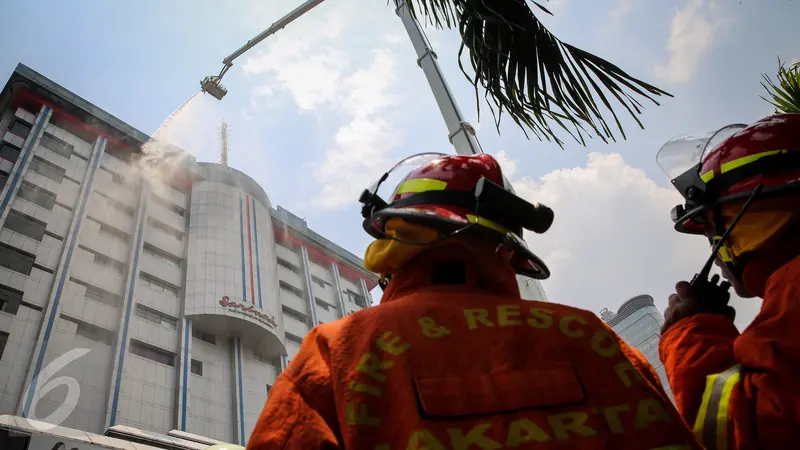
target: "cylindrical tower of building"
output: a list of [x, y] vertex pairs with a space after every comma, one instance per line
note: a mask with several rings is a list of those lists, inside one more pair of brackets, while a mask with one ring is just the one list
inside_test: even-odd
[[188, 240], [185, 316], [193, 320], [194, 325], [217, 335], [241, 338], [247, 347], [256, 349], [261, 355], [276, 359], [287, 354], [282, 342], [283, 330], [276, 259], [269, 200], [262, 188], [248, 176], [233, 168], [211, 163], [197, 163], [197, 177], [192, 186]]
[[607, 311], [602, 312], [602, 317], [620, 336], [627, 344], [640, 350], [657, 372], [667, 393], [671, 396], [671, 392], [664, 368], [659, 358], [658, 349], [661, 328], [664, 323], [664, 317], [655, 305], [653, 297], [649, 295], [639, 295], [630, 299], [621, 305], [616, 314]]

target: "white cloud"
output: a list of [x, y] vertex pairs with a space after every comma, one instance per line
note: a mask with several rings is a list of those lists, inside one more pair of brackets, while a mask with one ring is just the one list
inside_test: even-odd
[[500, 150], [494, 155], [493, 155], [500, 165], [503, 173], [507, 178], [512, 179], [516, 173], [517, 169], [517, 165], [516, 161], [510, 158], [505, 150]]
[[674, 14], [670, 28], [670, 34], [666, 46], [669, 53], [669, 58], [666, 64], [659, 64], [654, 68], [656, 75], [671, 83], [680, 84], [689, 82], [697, 65], [710, 49], [715, 40], [722, 21], [716, 14], [713, 7], [713, 3], [703, 0], [687, 0], [686, 5]]
[[609, 14], [610, 20], [613, 22], [617, 22], [626, 16], [633, 8], [634, 0], [616, 0]]
[[355, 72], [344, 80], [342, 96], [339, 103], [343, 111], [350, 116], [349, 122], [339, 129], [335, 137], [335, 144], [326, 151], [324, 160], [315, 170], [323, 193], [315, 198], [316, 206], [326, 209], [335, 209], [355, 202], [360, 191], [372, 182], [381, 171], [388, 169], [390, 164], [389, 157], [392, 150], [400, 143], [400, 137], [390, 120], [382, 115], [385, 111], [396, 106], [399, 98], [391, 93], [391, 88], [397, 79], [396, 58], [391, 49], [381, 48], [373, 51], [373, 59], [370, 65]]
[[329, 9], [314, 9], [262, 43], [266, 49], [247, 58], [242, 67], [246, 75], [260, 79], [253, 92], [254, 97], [263, 96], [263, 92], [271, 92], [277, 89], [288, 90], [300, 109], [310, 110], [332, 101], [343, 74], [349, 65], [348, 56], [341, 42], [343, 32], [350, 21], [347, 12], [349, 8]]
[[[385, 4], [366, 6], [354, 0], [346, 0], [333, 9], [321, 5], [268, 39], [261, 52], [247, 59], [243, 66], [245, 74], [254, 80], [256, 87], [251, 91], [250, 112], [259, 112], [269, 104], [274, 108], [277, 93], [288, 93], [299, 109], [313, 115], [321, 123], [342, 125], [330, 136], [322, 137], [323, 142], [329, 138], [322, 158], [306, 163], [306, 168], [314, 174], [317, 185], [311, 187], [315, 192], [308, 204], [297, 206], [335, 209], [355, 202], [361, 189], [389, 164], [389, 155], [401, 139], [387, 113], [400, 102], [391, 89], [398, 79], [394, 47], [406, 43], [400, 22], [393, 13], [393, 9]], [[371, 42], [364, 40], [363, 35], [371, 30], [380, 37]]]
[[[553, 275], [543, 283], [550, 301], [578, 306], [596, 312], [605, 307], [614, 310], [627, 299], [640, 294], [649, 294], [653, 296], [659, 309], [663, 310], [676, 282], [691, 277], [702, 266], [710, 251], [704, 238], [682, 235], [674, 231], [669, 216], [670, 209], [680, 201], [679, 195], [671, 188], [659, 186], [642, 171], [626, 164], [619, 154], [590, 153], [587, 166], [553, 171], [538, 180], [527, 178], [515, 180], [514, 185], [518, 194], [532, 201], [539, 201], [555, 210], [555, 221], [551, 229], [543, 235], [526, 234], [526, 238], [532, 250], [544, 259]], [[739, 312], [736, 324], [743, 325], [750, 321], [760, 307], [758, 301], [737, 299], [733, 301]]]
[[405, 33], [399, 32], [392, 32], [394, 33], [389, 33], [383, 36], [382, 40], [389, 44], [394, 45], [407, 43], [409, 38]]

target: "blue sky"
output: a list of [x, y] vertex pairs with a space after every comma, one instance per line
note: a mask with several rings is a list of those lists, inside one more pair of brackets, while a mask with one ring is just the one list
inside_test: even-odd
[[[499, 155], [521, 194], [555, 207], [557, 221], [549, 234], [527, 238], [530, 245], [552, 265], [553, 277], [544, 283], [550, 300], [592, 309], [612, 308], [638, 293], [650, 293], [662, 307], [675, 282], [698, 271], [708, 250], [704, 241], [672, 233], [668, 210], [678, 200], [653, 160], [659, 146], [674, 135], [711, 130], [732, 122], [751, 122], [771, 112], [761, 98], [760, 73], [775, 73], [777, 56], [790, 61], [800, 59], [799, 3], [787, 0], [729, 2], [702, 0], [647, 2], [640, 0], [579, 1], [556, 0], [549, 3], [555, 15], [545, 21], [559, 38], [609, 59], [627, 71], [675, 94], [675, 99], [664, 99], [661, 107], [649, 106], [642, 118], [646, 130], [627, 127], [629, 140], [609, 145], [594, 140], [585, 148], [569, 142], [563, 151], [553, 144], [527, 140], [516, 126], [505, 121], [498, 136], [485, 106], [480, 123], [476, 117], [474, 92], [455, 64], [459, 41], [455, 31], [427, 29], [462, 111], [476, 127], [484, 150]], [[451, 151], [445, 127], [400, 22], [385, 1], [328, 0], [238, 60], [223, 82], [230, 92], [221, 103], [206, 96], [195, 99], [161, 134], [204, 161], [217, 160], [217, 128], [223, 116], [232, 128], [230, 164], [254, 177], [267, 191], [274, 205], [281, 205], [307, 219], [312, 228], [361, 256], [370, 239], [361, 230], [356, 198], [361, 189], [396, 159], [421, 151]], [[219, 2], [186, 0], [121, 2], [86, 0], [69, 2], [12, 0], [4, 5], [0, 77], [6, 79], [20, 61], [148, 134], [154, 133], [171, 112], [198, 90], [200, 78], [219, 72], [221, 59], [301, 2], [297, 0]], [[739, 324], [746, 324], [758, 308], [757, 301], [742, 302]]]

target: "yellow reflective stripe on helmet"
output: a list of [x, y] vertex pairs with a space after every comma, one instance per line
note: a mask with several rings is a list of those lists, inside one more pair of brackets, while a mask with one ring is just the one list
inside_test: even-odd
[[[720, 168], [720, 173], [722, 174], [733, 170], [756, 161], [764, 157], [777, 154], [788, 153], [787, 149], [783, 149], [779, 150], [775, 150], [763, 152], [739, 158], [722, 164]], [[701, 180], [705, 183], [707, 183], [713, 179], [715, 175], [713, 169], [700, 175]]]
[[736, 365], [721, 373], [707, 376], [706, 386], [693, 430], [696, 436], [707, 450], [727, 449], [728, 445], [729, 408], [733, 390], [736, 384], [741, 380], [741, 365]]
[[506, 233], [513, 232], [499, 224], [484, 218], [470, 214], [468, 213], [467, 218], [470, 223], [473, 223], [484, 227], [489, 228], [504, 234]]
[[422, 179], [413, 179], [405, 181], [398, 186], [397, 195], [405, 193], [418, 193], [422, 192], [444, 190], [448, 183], [440, 180], [420, 178]]
[[733, 170], [767, 156], [769, 156], [781, 153], [785, 153], [789, 152], [785, 149], [781, 150], [776, 150], [763, 152], [747, 156], [730, 161], [722, 164], [721, 167], [721, 173], [725, 173]]

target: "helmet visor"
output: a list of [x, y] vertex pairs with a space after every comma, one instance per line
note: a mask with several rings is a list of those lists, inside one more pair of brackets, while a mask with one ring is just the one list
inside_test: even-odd
[[376, 195], [386, 203], [391, 203], [398, 191], [403, 190], [414, 189], [413, 183], [401, 184], [406, 177], [413, 171], [420, 167], [438, 159], [449, 156], [447, 154], [441, 153], [428, 152], [412, 155], [402, 160], [396, 164], [379, 179], [370, 186], [369, 190], [372, 194]]
[[680, 136], [670, 140], [662, 146], [656, 157], [657, 163], [670, 180], [674, 180], [691, 169], [699, 170], [699, 165], [724, 141], [747, 126], [743, 124], [731, 124], [713, 132]]
[[697, 134], [680, 136], [670, 140], [661, 147], [656, 157], [657, 163], [670, 180], [673, 180], [684, 173], [698, 165], [701, 161], [702, 154], [707, 144], [714, 133], [706, 133], [704, 134]]
[[706, 144], [701, 157], [701, 162], [705, 162], [708, 158], [711, 155], [720, 148], [720, 144], [736, 134], [748, 126], [744, 124], [732, 124], [715, 131]]

